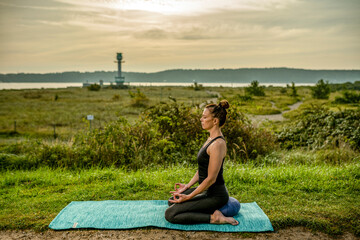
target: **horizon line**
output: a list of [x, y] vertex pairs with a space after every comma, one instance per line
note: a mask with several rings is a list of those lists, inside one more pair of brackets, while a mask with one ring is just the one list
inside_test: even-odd
[[[179, 68], [167, 69], [153, 72], [131, 71], [121, 71], [124, 73], [144, 73], [148, 74], [164, 72], [168, 71], [181, 70], [189, 71], [216, 70], [229, 70], [250, 69], [256, 70], [263, 69], [283, 69], [298, 70], [319, 71], [360, 71], [360, 67], [359, 69], [314, 69], [306, 68], [284, 67], [254, 67], [232, 68], [227, 68], [221, 67], [223, 68], [193, 68], [195, 69], [189, 68]], [[117, 72], [117, 70], [100, 70], [86, 71], [70, 70], [72, 71], [52, 72], [47, 72], [43, 73], [35, 72], [19, 72], [15, 73], [11, 72], [5, 73], [0, 73], [0, 74], [4, 75], [13, 74], [51, 74], [72, 73], [76, 72], [81, 73], [85, 73], [106, 72]]]

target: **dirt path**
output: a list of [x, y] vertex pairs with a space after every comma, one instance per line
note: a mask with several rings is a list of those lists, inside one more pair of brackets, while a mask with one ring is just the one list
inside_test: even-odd
[[142, 239], [146, 240], [167, 239], [175, 240], [190, 239], [196, 240], [209, 239], [225, 240], [244, 239], [268, 240], [283, 239], [288, 239], [301, 240], [305, 239], [318, 240], [336, 239], [341, 240], [351, 240], [356, 239], [354, 236], [348, 233], [336, 238], [333, 238], [323, 233], [314, 233], [302, 227], [297, 227], [280, 230], [274, 233], [249, 233], [245, 234], [229, 233], [207, 232], [192, 232], [163, 229], [147, 229], [125, 230], [84, 230], [62, 231], [56, 231], [50, 230], [39, 233], [30, 230], [22, 231], [0, 231], [0, 239], [4, 240], [21, 239], [25, 240], [52, 239], [56, 240], [65, 239], [79, 240], [96, 239], [100, 240], [103, 239], [116, 239], [133, 240]]
[[[304, 102], [300, 101], [288, 106], [291, 109], [281, 112], [280, 114], [264, 115], [251, 115], [249, 116], [252, 121], [256, 123], [257, 123], [261, 122], [265, 120], [276, 121], [282, 121], [286, 118], [283, 117], [284, 112], [285, 113], [296, 109]], [[271, 102], [274, 108], [275, 104], [272, 102]]]

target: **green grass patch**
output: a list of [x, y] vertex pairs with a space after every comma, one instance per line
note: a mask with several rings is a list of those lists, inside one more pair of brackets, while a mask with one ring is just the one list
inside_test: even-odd
[[[360, 202], [358, 202], [360, 189], [360, 163], [354, 163], [338, 166], [324, 164], [320, 165], [264, 165], [260, 167], [253, 164], [235, 164], [230, 162], [225, 164], [225, 178], [230, 195], [244, 202], [256, 201], [268, 215], [276, 230], [292, 226], [302, 226], [334, 235], [349, 231], [359, 236]], [[32, 171], [9, 171], [1, 173], [0, 184], [0, 229], [27, 229], [46, 230], [49, 223], [59, 212], [63, 208], [72, 201], [101, 200], [159, 200], [168, 198], [175, 182], [188, 182], [196, 170], [196, 166], [179, 165], [164, 168], [160, 167], [135, 171], [127, 171], [123, 169], [112, 168], [80, 170], [74, 171], [59, 169], [53, 170], [46, 168], [42, 168]]]

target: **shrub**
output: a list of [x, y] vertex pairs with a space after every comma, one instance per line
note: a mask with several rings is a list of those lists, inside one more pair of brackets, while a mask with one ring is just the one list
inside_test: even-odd
[[99, 91], [101, 88], [101, 86], [95, 83], [96, 84], [92, 84], [86, 88], [90, 91]]
[[129, 94], [132, 100], [132, 106], [137, 107], [146, 107], [149, 100], [145, 94], [140, 91], [140, 89], [137, 89], [136, 93], [129, 90]]
[[360, 150], [360, 112], [355, 110], [347, 110], [336, 112], [331, 111], [323, 107], [318, 107], [316, 108], [308, 109], [298, 116], [298, 120], [288, 124], [277, 135], [282, 147], [289, 149], [298, 146], [305, 146], [313, 149], [320, 148], [331, 148], [345, 146], [347, 145], [356, 150]]
[[353, 83], [349, 82], [336, 84], [330, 84], [331, 91], [334, 92], [342, 90], [360, 90], [360, 81], [356, 81]]
[[112, 98], [113, 101], [119, 101], [121, 98], [119, 94], [114, 94]]
[[343, 91], [343, 96], [341, 97], [336, 97], [334, 103], [343, 104], [356, 103], [360, 103], [360, 93], [358, 94], [354, 92], [345, 91], [344, 93]]
[[325, 83], [323, 79], [320, 79], [316, 85], [316, 86], [311, 89], [312, 90], [312, 94], [313, 98], [320, 99], [328, 99], [330, 94], [330, 88], [328, 82]]
[[183, 104], [179, 104], [174, 102], [170, 104], [161, 104], [154, 107], [150, 108], [144, 113], [143, 118], [146, 121], [155, 125], [158, 129], [159, 133], [162, 137], [170, 140], [176, 144], [176, 151], [182, 152], [186, 149], [186, 151], [190, 153], [189, 155], [195, 154], [203, 142], [206, 138], [206, 134], [201, 127], [200, 120], [200, 110], [192, 108]]
[[[78, 133], [72, 141], [66, 143], [57, 141], [50, 143], [43, 141], [29, 144], [32, 150], [25, 151], [26, 158], [13, 155], [5, 156], [0, 159], [1, 167], [9, 166], [9, 168], [32, 168], [42, 166], [70, 168], [84, 168], [96, 166], [103, 167], [111, 166], [137, 169], [154, 165], [167, 165], [177, 163], [196, 163], [196, 155], [209, 134], [201, 128], [200, 120], [201, 110], [174, 102], [170, 104], [160, 104], [146, 110], [138, 121], [131, 125], [123, 118], [109, 124], [102, 129], [97, 129], [84, 133]], [[223, 130], [227, 143], [229, 158], [235, 160], [240, 158], [243, 162], [274, 150], [275, 146], [275, 136], [264, 130], [255, 128], [235, 106], [229, 110], [228, 119]], [[7, 149], [17, 154], [23, 153], [23, 149], [19, 146]], [[20, 164], [25, 159], [29, 159], [29, 165]]]
[[238, 159], [244, 163], [250, 159], [255, 159], [259, 155], [263, 155], [268, 153], [274, 150], [277, 146], [276, 141], [276, 137], [272, 134], [266, 130], [261, 128], [256, 128], [242, 112], [236, 107], [233, 106], [229, 109], [228, 118], [222, 131], [226, 139], [227, 143], [228, 150], [228, 154], [231, 159]]
[[131, 126], [125, 119], [121, 118], [119, 120], [108, 125], [102, 130], [97, 129], [86, 134], [79, 134], [76, 138], [74, 144], [82, 153], [82, 158], [87, 161], [86, 165], [88, 166], [92, 165], [107, 166], [126, 167], [135, 169], [140, 168], [149, 163], [154, 156], [153, 152], [150, 145], [157, 142], [158, 136], [156, 129], [149, 128], [147, 123], [140, 121]]
[[31, 161], [28, 156], [24, 155], [19, 155], [4, 153], [0, 153], [0, 170], [5, 170], [10, 169], [12, 170], [29, 169], [38, 167], [38, 163], [35, 161]]
[[260, 87], [258, 81], [252, 81], [250, 86], [245, 88], [245, 93], [249, 95], [260, 96], [265, 96], [264, 87]]
[[201, 84], [196, 83], [198, 82], [194, 82], [194, 85], [192, 87], [195, 91], [199, 91], [203, 89], [203, 85]]
[[235, 102], [236, 100], [240, 100], [242, 102], [248, 102], [253, 100], [254, 99], [250, 96], [252, 95], [244, 95], [236, 94], [234, 97]]
[[291, 92], [290, 96], [295, 97], [297, 97], [298, 96], [297, 91], [295, 85], [295, 84], [293, 81], [292, 84], [291, 88], [292, 92]]

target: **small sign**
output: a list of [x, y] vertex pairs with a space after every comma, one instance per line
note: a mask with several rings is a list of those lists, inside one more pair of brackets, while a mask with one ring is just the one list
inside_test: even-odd
[[94, 120], [94, 116], [92, 115], [87, 115], [87, 120]]

